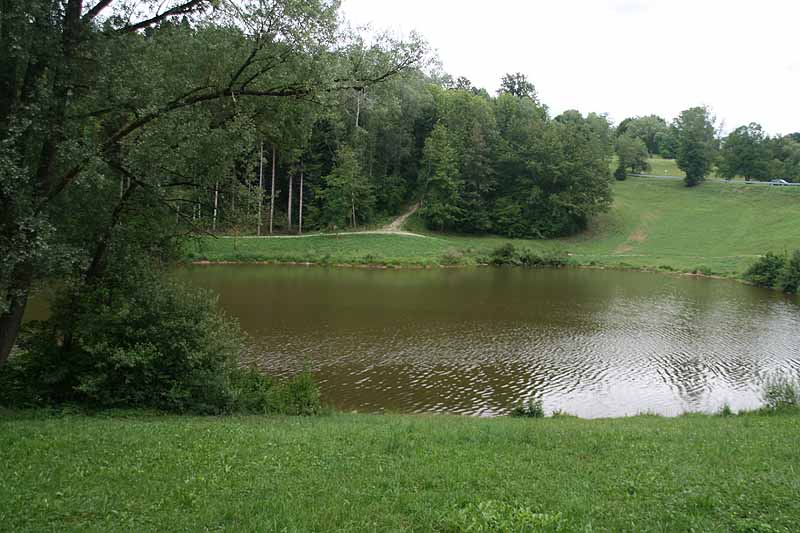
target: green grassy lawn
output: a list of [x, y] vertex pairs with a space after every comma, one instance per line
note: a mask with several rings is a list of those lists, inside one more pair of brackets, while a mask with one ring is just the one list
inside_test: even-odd
[[[727, 276], [738, 276], [757, 256], [769, 251], [782, 252], [800, 247], [800, 190], [739, 183], [708, 182], [691, 189], [684, 187], [681, 181], [651, 178], [630, 178], [613, 184], [615, 201], [611, 212], [593, 221], [588, 232], [575, 237], [548, 241], [521, 240], [427, 233], [427, 238], [398, 235], [379, 235], [319, 236], [297, 239], [204, 239], [192, 245], [187, 254], [189, 260], [234, 261], [318, 262], [333, 264], [378, 264], [411, 266], [415, 265], [474, 264], [484, 262], [493, 249], [507, 242], [539, 250], [560, 250], [570, 253], [576, 264], [583, 265], [657, 269], [690, 272], [697, 270]], [[418, 227], [411, 219], [411, 230]]]
[[[676, 160], [672, 159], [666, 159], [659, 157], [652, 157], [647, 159], [650, 169], [642, 173], [644, 174], [656, 176], [669, 176], [683, 178], [685, 177], [685, 173], [678, 168]], [[618, 167], [618, 159], [615, 155], [611, 160], [610, 169], [612, 172]], [[716, 177], [715, 173], [713, 170], [712, 173], [709, 177]]]
[[[792, 531], [800, 521], [800, 477], [797, 472], [800, 419], [797, 414], [723, 417], [692, 415], [670, 419], [649, 416], [591, 421], [575, 419], [479, 419], [448, 416], [336, 415], [314, 418], [204, 418], [133, 415], [118, 418], [0, 413], [0, 531], [455, 531], [492, 514], [508, 523], [496, 531]], [[514, 529], [527, 523], [551, 527]]]
[[677, 162], [673, 159], [651, 158], [647, 160], [650, 167], [650, 169], [644, 173], [659, 176], [668, 176], [685, 177], [685, 173], [677, 167]]

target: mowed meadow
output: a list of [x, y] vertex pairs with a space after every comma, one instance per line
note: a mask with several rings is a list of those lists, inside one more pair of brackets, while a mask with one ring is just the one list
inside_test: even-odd
[[573, 418], [488, 420], [454, 416], [336, 415], [308, 418], [274, 417], [238, 417], [218, 418], [134, 415], [50, 417], [20, 413], [0, 417], [0, 499], [0, 530], [11, 531], [472, 531], [792, 531], [800, 516], [800, 478], [796, 474], [800, 428], [796, 413], [712, 416], [692, 415], [669, 419], [650, 416], [590, 421]]
[[614, 204], [609, 213], [600, 216], [592, 222], [588, 231], [570, 238], [541, 241], [433, 233], [422, 229], [422, 225], [412, 217], [404, 228], [425, 236], [374, 233], [306, 236], [299, 238], [255, 238], [207, 237], [189, 244], [187, 258], [194, 261], [225, 261], [308, 262], [328, 264], [364, 264], [398, 266], [423, 266], [473, 264], [485, 262], [494, 249], [508, 242], [520, 247], [543, 251], [560, 251], [568, 253], [575, 264], [619, 268], [639, 268], [710, 274], [733, 277], [739, 276], [756, 258], [769, 251], [780, 252], [794, 249], [800, 240], [800, 188], [780, 187], [734, 182], [709, 181], [698, 187], [687, 188], [677, 179], [631, 177], [626, 181], [614, 183]]

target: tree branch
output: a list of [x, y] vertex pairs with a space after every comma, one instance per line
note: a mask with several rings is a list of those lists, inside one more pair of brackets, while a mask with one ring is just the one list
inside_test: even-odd
[[100, 0], [97, 4], [88, 11], [83, 17], [83, 22], [89, 22], [99, 15], [102, 10], [103, 10], [115, 0]]
[[117, 30], [120, 33], [131, 33], [154, 25], [169, 17], [190, 13], [201, 9], [203, 5], [209, 3], [209, 0], [190, 0], [169, 9], [148, 19], [127, 25]]
[[[252, 90], [242, 87], [238, 89], [220, 88], [204, 94], [196, 94], [197, 88], [165, 105], [160, 109], [144, 115], [133, 121], [113, 135], [100, 147], [100, 152], [104, 153], [131, 134], [168, 113], [202, 103], [212, 101], [226, 97], [293, 97], [298, 98], [307, 96], [312, 93], [313, 89], [305, 85], [288, 85], [261, 90]], [[332, 92], [350, 89], [362, 90], [370, 85], [379, 83], [409, 67], [416, 61], [415, 56], [410, 56], [404, 60], [394, 65], [391, 69], [379, 76], [372, 78], [351, 80], [341, 79], [334, 80], [334, 85], [323, 89], [319, 92]], [[67, 172], [49, 191], [37, 208], [37, 212], [58, 195], [77, 177], [85, 163], [79, 163]]]

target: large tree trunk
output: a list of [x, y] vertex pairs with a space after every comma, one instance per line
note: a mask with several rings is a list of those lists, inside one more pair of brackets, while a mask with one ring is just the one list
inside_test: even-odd
[[[57, 171], [58, 148], [65, 137], [64, 129], [68, 100], [73, 89], [74, 56], [81, 38], [82, 26], [80, 18], [83, 7], [82, 0], [69, 0], [64, 8], [63, 28], [61, 37], [62, 48], [55, 64], [55, 74], [52, 79], [52, 95], [50, 99], [51, 106], [46, 114], [47, 120], [47, 136], [40, 148], [38, 161], [29, 167], [35, 174], [36, 189], [35, 200], [46, 200], [51, 191]], [[0, 366], [6, 362], [17, 339], [34, 278], [32, 264], [27, 260], [19, 264], [12, 270], [8, 283], [9, 308], [0, 315]], [[4, 90], [11, 87], [12, 81], [11, 76], [17, 73], [3, 68], [2, 85]], [[2, 105], [2, 118], [4, 122], [14, 105], [14, 95]], [[3, 48], [7, 45], [7, 29], [3, 28], [2, 43]], [[11, 220], [7, 221], [8, 227], [16, 227], [15, 221]], [[37, 66], [34, 70], [41, 75], [42, 69]], [[34, 58], [30, 63], [36, 63], [43, 58]], [[26, 83], [36, 83], [41, 80], [26, 80]], [[5, 2], [1, 6], [6, 13], [7, 6]], [[17, 102], [25, 105], [31, 102]]]
[[31, 264], [24, 263], [19, 265], [12, 274], [15, 283], [10, 287], [9, 309], [0, 315], [0, 366], [3, 366], [8, 359], [16, 341], [26, 307], [31, 284], [33, 279], [33, 269]]

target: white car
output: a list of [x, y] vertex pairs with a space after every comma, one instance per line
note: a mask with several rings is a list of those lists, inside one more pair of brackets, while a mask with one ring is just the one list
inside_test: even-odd
[[770, 180], [770, 185], [777, 186], [787, 186], [791, 184], [785, 180], [781, 179]]

